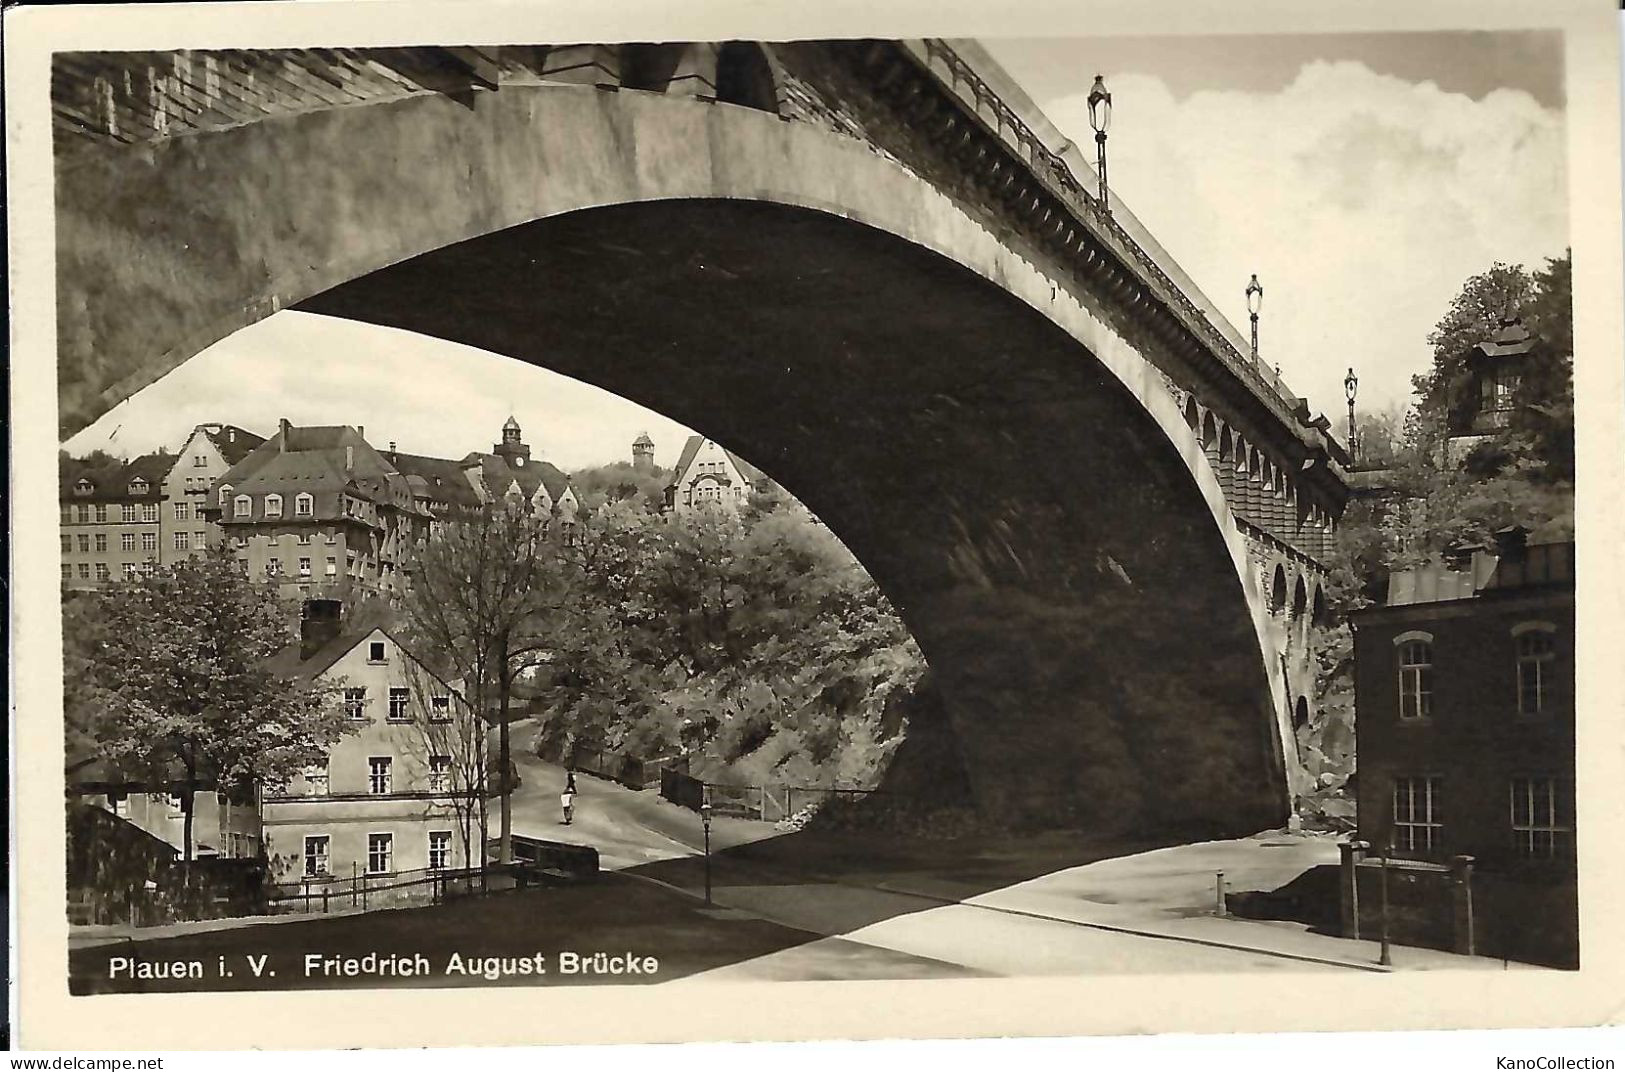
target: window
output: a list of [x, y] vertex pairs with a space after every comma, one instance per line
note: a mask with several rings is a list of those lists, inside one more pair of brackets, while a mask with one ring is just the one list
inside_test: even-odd
[[392, 759], [388, 757], [369, 757], [369, 793], [376, 795], [385, 795], [391, 793], [391, 773]]
[[97, 581], [108, 581], [110, 578], [110, 571], [109, 566], [105, 563], [97, 563], [95, 569]]
[[1397, 637], [1400, 711], [1401, 720], [1427, 719], [1431, 712], [1431, 675], [1432, 663], [1431, 638], [1425, 634], [1407, 634]]
[[193, 549], [198, 550], [206, 549], [207, 541], [206, 533], [201, 531], [193, 532]]
[[336, 532], [332, 530], [325, 531], [325, 542], [328, 544], [336, 544]]
[[123, 579], [127, 581], [134, 580], [137, 574], [137, 564], [132, 562], [125, 562], [121, 564]]
[[107, 549], [107, 535], [104, 533], [98, 533], [95, 537], [95, 550], [98, 552], [105, 552]]
[[231, 499], [232, 486], [223, 484], [219, 489], [218, 496], [218, 503], [222, 511]]
[[1393, 794], [1394, 842], [1397, 851], [1413, 853], [1427, 853], [1439, 847], [1442, 827], [1439, 794], [1439, 778], [1429, 776], [1395, 778]]
[[233, 517], [247, 517], [251, 516], [252, 510], [252, 501], [250, 496], [244, 495], [238, 495], [233, 501]]
[[129, 495], [137, 496], [146, 494], [148, 490], [148, 484], [143, 478], [137, 478], [129, 483], [128, 488]]
[[173, 539], [173, 548], [178, 551], [185, 551], [189, 549], [190, 541], [188, 534], [184, 532], [175, 532]]
[[65, 563], [61, 565], [61, 581], [71, 581], [73, 577], [73, 568], [71, 564]]
[[167, 799], [170, 818], [182, 817], [184, 813], [183, 800], [181, 795], [177, 794], [169, 794]]
[[121, 508], [121, 520], [128, 523], [137, 521], [137, 508], [135, 504], [123, 504]]
[[434, 722], [449, 722], [451, 717], [449, 696], [433, 696], [431, 699], [430, 720]]
[[429, 757], [429, 791], [437, 793], [446, 793], [451, 791], [451, 760], [450, 756], [436, 755]]
[[1566, 783], [1551, 777], [1517, 777], [1511, 781], [1511, 823], [1515, 848], [1523, 857], [1552, 858], [1564, 853], [1571, 846], [1574, 827], [1571, 793]]
[[134, 551], [136, 546], [135, 541], [136, 538], [134, 533], [125, 532], [120, 535], [120, 546], [122, 551]]
[[295, 517], [309, 517], [313, 515], [313, 497], [309, 492], [297, 494], [295, 501]]
[[62, 553], [70, 553], [73, 548], [73, 538], [69, 535], [62, 535], [60, 538], [60, 545]]
[[297, 542], [301, 545], [309, 545], [312, 541], [309, 533], [299, 533]]
[[157, 549], [158, 534], [155, 532], [143, 532], [141, 535], [141, 549], [144, 551], [153, 551]]
[[148, 523], [154, 523], [158, 521], [159, 517], [159, 505], [156, 503], [145, 503], [140, 506], [141, 520]]
[[103, 504], [95, 506], [95, 520], [98, 522], [106, 522], [108, 519], [108, 510], [107, 505]]
[[325, 766], [313, 766], [305, 769], [304, 774], [306, 785], [306, 795], [317, 797], [329, 795], [329, 769]]
[[298, 571], [300, 576], [305, 577], [309, 577], [311, 573], [311, 560], [307, 557], [302, 557], [298, 559]]
[[367, 872], [371, 874], [380, 874], [392, 872], [392, 849], [393, 835], [389, 833], [370, 833], [368, 837], [368, 849]]
[[325, 564], [325, 574], [329, 577], [337, 576], [336, 558], [327, 556]]
[[200, 455], [194, 455], [193, 464], [194, 467], [205, 467], [208, 461], [204, 455], [198, 454]]
[[344, 689], [344, 707], [347, 718], [352, 721], [366, 721], [365, 707], [366, 699], [366, 689], [362, 687], [350, 687]]
[[375, 641], [370, 643], [368, 656], [369, 662], [377, 663], [386, 661], [385, 643], [380, 641]]
[[90, 549], [90, 538], [88, 534], [82, 534], [77, 537], [78, 550], [82, 553], [88, 553]]
[[330, 840], [327, 835], [307, 835], [304, 840], [304, 875], [311, 877], [325, 876], [329, 874], [329, 848]]
[[94, 489], [94, 485], [86, 478], [81, 478], [75, 485], [75, 493], [79, 495], [89, 495]]
[[391, 687], [389, 690], [387, 720], [392, 721], [406, 721], [408, 716], [409, 689], [400, 687]]
[[173, 520], [190, 520], [191, 512], [191, 504], [183, 502], [176, 502], [172, 504]]
[[127, 794], [123, 792], [107, 793], [108, 810], [117, 817], [125, 818], [129, 817], [129, 799]]
[[1524, 716], [1536, 716], [1548, 709], [1553, 681], [1553, 664], [1555, 657], [1555, 628], [1545, 623], [1527, 623], [1514, 629], [1514, 640], [1516, 647], [1518, 713]]
[[428, 835], [428, 869], [433, 870], [447, 869], [450, 865], [451, 853], [451, 831], [430, 831]]
[[280, 559], [272, 557], [268, 559], [266, 563], [266, 572], [268, 576], [277, 576], [281, 574]]
[[79, 578], [88, 580], [90, 575], [90, 568], [88, 563], [78, 563], [78, 574]]
[[264, 507], [264, 516], [269, 517], [282, 517], [282, 497], [278, 494], [269, 494], [265, 496]]

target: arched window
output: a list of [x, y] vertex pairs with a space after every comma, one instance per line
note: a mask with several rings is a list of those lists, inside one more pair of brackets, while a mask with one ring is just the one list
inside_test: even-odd
[[251, 497], [247, 495], [237, 495], [233, 501], [233, 517], [239, 518], [250, 517], [252, 513], [252, 504]]
[[219, 507], [223, 510], [231, 499], [232, 487], [228, 484], [222, 484], [219, 489], [218, 498]]
[[1513, 628], [1516, 654], [1518, 713], [1523, 716], [1539, 716], [1549, 709], [1555, 657], [1555, 626], [1545, 622], [1525, 622]]
[[311, 493], [305, 492], [297, 494], [295, 501], [295, 517], [309, 517], [313, 515], [313, 497]]
[[1431, 711], [1432, 638], [1430, 634], [1413, 632], [1399, 635], [1394, 641], [1398, 655], [1398, 667], [1400, 714], [1401, 720], [1429, 719]]
[[283, 509], [282, 495], [273, 493], [265, 496], [264, 513], [266, 517], [281, 517]]
[[752, 43], [735, 41], [723, 44], [718, 52], [716, 70], [716, 99], [720, 102], [740, 105], [775, 114], [779, 111], [776, 88], [772, 69], [761, 47]]

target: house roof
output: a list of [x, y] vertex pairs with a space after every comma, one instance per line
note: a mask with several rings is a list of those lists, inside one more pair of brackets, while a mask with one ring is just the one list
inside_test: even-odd
[[1478, 343], [1474, 348], [1473, 356], [1498, 357], [1520, 355], [1530, 353], [1535, 343], [1535, 338], [1520, 318], [1503, 318], [1499, 327], [1489, 338]]
[[302, 641], [293, 641], [271, 656], [263, 665], [266, 670], [284, 679], [312, 681], [325, 672], [375, 632], [382, 632], [409, 658], [450, 692], [462, 699], [460, 691], [435, 672], [426, 662], [417, 656], [395, 631], [394, 617], [387, 608], [376, 606], [360, 610], [342, 623], [337, 634], [305, 658], [302, 654]]
[[[674, 471], [673, 484], [681, 483], [703, 444], [707, 441], [706, 437], [699, 435], [691, 435], [685, 442], [684, 447]], [[739, 472], [744, 482], [754, 485], [762, 479], [764, 474], [758, 469], [723, 446], [724, 454]]]
[[[93, 501], [128, 501], [132, 502], [155, 501], [161, 497], [163, 481], [178, 459], [177, 455], [160, 452], [142, 456], [115, 466], [92, 467], [80, 459], [64, 458], [59, 467], [59, 493], [64, 500]], [[144, 494], [130, 494], [129, 485], [138, 479], [146, 481], [148, 488]], [[82, 478], [91, 481], [91, 493], [81, 495], [75, 489]]]
[[265, 438], [234, 425], [223, 424], [219, 425], [204, 425], [198, 427], [221, 454], [228, 466], [235, 465], [256, 448], [265, 442]]
[[1500, 592], [1533, 587], [1574, 586], [1574, 541], [1561, 538], [1528, 543], [1521, 548], [1498, 554], [1483, 550], [1474, 551], [1467, 569], [1455, 570], [1438, 564], [1395, 572], [1389, 576], [1388, 607], [1471, 599], [1490, 591]]
[[568, 477], [550, 462], [533, 460], [523, 465], [515, 465], [501, 455], [483, 452], [472, 452], [461, 461], [460, 465], [478, 464], [481, 468], [483, 482], [492, 500], [501, 498], [515, 481], [527, 499], [534, 497], [538, 486], [545, 485], [549, 497], [556, 503], [569, 487]]
[[483, 501], [460, 463], [454, 460], [414, 455], [391, 451], [383, 455], [406, 479], [415, 496], [471, 508], [479, 506]]
[[[312, 520], [335, 519], [346, 517], [343, 500], [346, 493], [380, 504], [407, 510], [418, 509], [405, 477], [353, 428], [346, 426], [284, 426], [275, 436], [254, 448], [215, 483], [215, 490], [228, 485], [233, 493], [251, 496], [253, 513], [246, 519], [236, 518], [232, 512], [225, 512], [221, 521], [262, 520], [263, 494], [280, 494], [290, 501], [302, 492], [313, 495]], [[283, 516], [289, 516], [290, 508], [285, 501]]]

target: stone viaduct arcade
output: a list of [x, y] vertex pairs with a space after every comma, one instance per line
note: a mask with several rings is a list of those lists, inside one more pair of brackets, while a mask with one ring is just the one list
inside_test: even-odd
[[947, 786], [1013, 823], [1241, 834], [1282, 822], [1300, 777], [1293, 730], [1312, 704], [1308, 638], [1324, 607], [1322, 562], [1347, 493], [1342, 448], [1277, 377], [1251, 360], [1231, 328], [1132, 216], [1096, 203], [1091, 170], [1015, 84], [971, 42], [831, 42], [58, 54], [54, 69], [60, 425], [64, 438], [219, 339], [284, 307], [437, 335], [555, 370], [659, 410], [727, 445], [778, 479], [841, 536], [899, 608], [932, 667], [886, 785], [908, 791]]

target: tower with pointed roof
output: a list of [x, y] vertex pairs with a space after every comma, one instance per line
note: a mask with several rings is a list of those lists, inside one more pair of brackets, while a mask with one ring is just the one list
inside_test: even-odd
[[493, 453], [502, 458], [515, 467], [522, 467], [530, 461], [531, 453], [529, 446], [523, 442], [521, 428], [514, 416], [510, 415], [502, 427], [501, 442], [493, 446]]

